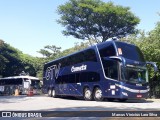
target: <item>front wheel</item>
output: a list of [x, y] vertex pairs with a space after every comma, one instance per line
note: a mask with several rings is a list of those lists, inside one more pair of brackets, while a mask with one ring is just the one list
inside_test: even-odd
[[99, 88], [95, 88], [94, 93], [94, 100], [99, 101], [103, 101], [102, 90]]
[[52, 97], [55, 98], [56, 97], [56, 93], [55, 89], [52, 89]]
[[51, 97], [52, 95], [52, 90], [50, 88], [48, 91], [48, 97]]
[[89, 88], [85, 88], [84, 93], [84, 99], [88, 101], [91, 101], [92, 99], [92, 93], [90, 89]]

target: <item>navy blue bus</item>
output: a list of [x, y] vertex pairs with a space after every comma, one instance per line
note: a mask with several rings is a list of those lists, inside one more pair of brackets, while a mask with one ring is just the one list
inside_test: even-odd
[[111, 101], [116, 99], [120, 101], [124, 101], [131, 98], [147, 98], [149, 89], [148, 78], [148, 74], [146, 66], [147, 62], [145, 62], [143, 55], [139, 48], [137, 46], [123, 42], [115, 40], [107, 40], [107, 41], [90, 47], [81, 51], [72, 54], [49, 62], [44, 65], [43, 82], [43, 89], [44, 93], [48, 93], [48, 96], [54, 97], [59, 96], [69, 96], [82, 97], [86, 100], [92, 100], [101, 101], [105, 98]]

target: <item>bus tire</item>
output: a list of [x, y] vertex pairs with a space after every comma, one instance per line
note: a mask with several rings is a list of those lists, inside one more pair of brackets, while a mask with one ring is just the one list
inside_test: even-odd
[[56, 92], [54, 88], [52, 90], [52, 97], [55, 98], [56, 98]]
[[87, 101], [91, 101], [93, 99], [91, 90], [89, 88], [85, 88], [84, 91], [84, 99]]
[[94, 90], [94, 95], [93, 96], [95, 101], [103, 101], [104, 97], [103, 99], [102, 92], [102, 90], [100, 88], [96, 87]]
[[52, 90], [50, 88], [48, 91], [48, 97], [52, 97]]

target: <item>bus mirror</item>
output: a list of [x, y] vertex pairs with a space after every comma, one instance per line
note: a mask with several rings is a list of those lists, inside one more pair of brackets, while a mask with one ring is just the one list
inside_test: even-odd
[[123, 58], [119, 56], [112, 56], [108, 58], [121, 62], [123, 61]]
[[146, 64], [149, 64], [153, 66], [154, 68], [154, 72], [158, 72], [158, 68], [155, 62], [146, 62]]

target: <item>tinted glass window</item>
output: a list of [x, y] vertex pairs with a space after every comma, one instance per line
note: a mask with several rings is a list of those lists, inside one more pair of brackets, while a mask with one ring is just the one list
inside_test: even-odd
[[140, 83], [144, 84], [148, 82], [148, 74], [146, 69], [138, 68], [134, 67], [136, 68], [130, 67], [126, 67], [125, 71], [123, 72], [124, 74], [123, 73], [124, 77], [124, 80], [130, 83]]
[[116, 42], [116, 44], [118, 51], [119, 55], [124, 57], [128, 59], [139, 61], [145, 62], [143, 55], [139, 48], [136, 46], [125, 43], [120, 42]]
[[63, 75], [62, 78], [62, 83], [64, 84], [69, 82], [68, 75]]
[[88, 51], [87, 49], [84, 53], [85, 57], [85, 61], [88, 61], [97, 62], [97, 60], [96, 55], [94, 50], [90, 49]]
[[117, 61], [109, 60], [103, 60], [103, 65], [106, 77], [111, 78], [117, 80], [118, 80], [118, 62]]
[[88, 72], [82, 72], [80, 75], [80, 82], [88, 82]]
[[59, 65], [57, 64], [61, 63], [61, 67], [69, 66], [80, 63], [89, 61], [96, 62], [97, 62], [96, 53], [95, 55], [95, 50], [93, 49], [90, 49], [86, 50], [76, 54], [74, 54], [65, 58], [63, 58], [55, 62], [53, 62], [50, 64], [46, 66], [50, 66], [55, 64]]
[[23, 80], [20, 78], [16, 79], [6, 79], [1, 81], [1, 84], [4, 85], [17, 85], [22, 84]]
[[75, 74], [71, 74], [69, 75], [68, 76], [68, 81], [65, 83], [75, 83], [76, 82], [75, 77], [76, 77]]
[[116, 54], [115, 48], [114, 48], [113, 44], [109, 43], [109, 44], [106, 43], [104, 47], [99, 50], [101, 58], [102, 57], [115, 56]]
[[93, 82], [100, 81], [100, 77], [98, 73], [94, 72], [89, 72], [88, 75], [88, 80], [89, 82]]
[[62, 76], [58, 76], [57, 80], [54, 82], [57, 84], [61, 84], [62, 82]]
[[74, 82], [79, 83], [80, 81], [80, 73], [76, 73], [76, 81]]
[[83, 73], [79, 73], [66, 75], [59, 76], [57, 80], [56, 79], [56, 84], [62, 84], [71, 83], [86, 82], [93, 82], [100, 81], [100, 75], [98, 73], [94, 72], [81, 72]]

